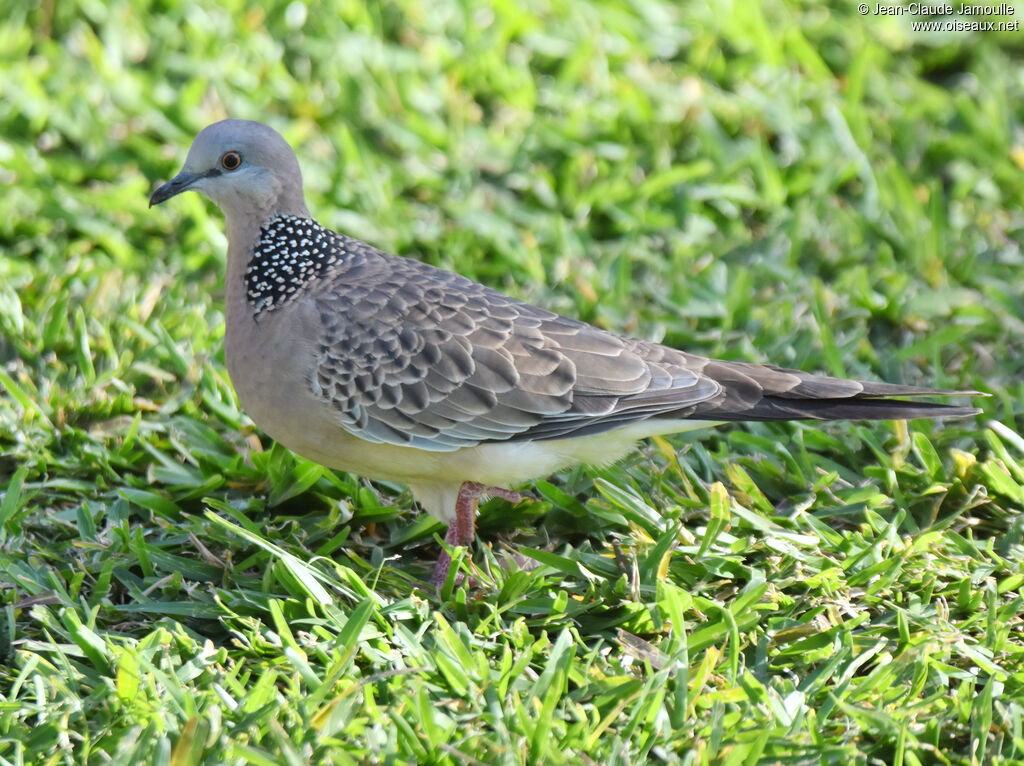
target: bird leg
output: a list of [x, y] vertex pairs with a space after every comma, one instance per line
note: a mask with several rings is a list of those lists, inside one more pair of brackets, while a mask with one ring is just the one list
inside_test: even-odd
[[[520, 493], [503, 488], [486, 486], [478, 482], [466, 481], [460, 486], [455, 505], [455, 517], [449, 525], [444, 539], [446, 544], [452, 547], [469, 547], [473, 540], [475, 532], [475, 518], [480, 496], [485, 495], [500, 497], [512, 503], [521, 501], [524, 496]], [[451, 555], [443, 548], [430, 581], [437, 589], [442, 586], [447, 578], [451, 563]]]

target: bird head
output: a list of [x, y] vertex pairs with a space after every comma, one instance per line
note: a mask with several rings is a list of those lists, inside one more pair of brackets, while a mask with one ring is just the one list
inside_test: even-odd
[[280, 134], [262, 123], [246, 120], [228, 119], [207, 126], [194, 139], [181, 172], [154, 191], [148, 203], [153, 206], [190, 189], [202, 193], [218, 205], [228, 219], [252, 216], [261, 221], [279, 215], [309, 216], [303, 198], [301, 173], [295, 153]]

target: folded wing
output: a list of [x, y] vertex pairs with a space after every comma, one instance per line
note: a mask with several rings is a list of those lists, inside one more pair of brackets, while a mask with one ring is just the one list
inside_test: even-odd
[[619, 336], [514, 299], [459, 276], [409, 259], [389, 255], [343, 237], [349, 257], [318, 283], [313, 297], [323, 327], [310, 380], [311, 388], [333, 406], [343, 427], [363, 439], [444, 452], [493, 441], [557, 439], [593, 434], [649, 418], [716, 420], [877, 419], [969, 415], [977, 409], [879, 398], [946, 393], [919, 388], [816, 376], [777, 367], [711, 360], [652, 343]]

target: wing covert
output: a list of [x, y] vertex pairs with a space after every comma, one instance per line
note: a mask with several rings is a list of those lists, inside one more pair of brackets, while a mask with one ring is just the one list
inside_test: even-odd
[[323, 328], [310, 381], [313, 391], [332, 404], [344, 429], [364, 439], [444, 452], [491, 441], [558, 438], [610, 429], [623, 423], [681, 409], [718, 394], [718, 385], [685, 365], [685, 355], [662, 346], [621, 337], [517, 300], [455, 274], [369, 248], [355, 249], [348, 240], [344, 249], [352, 254], [319, 281], [313, 297]]

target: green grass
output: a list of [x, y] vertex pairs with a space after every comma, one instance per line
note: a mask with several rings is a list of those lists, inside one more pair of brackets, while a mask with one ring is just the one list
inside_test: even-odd
[[[1011, 764], [1024, 762], [1024, 222], [1024, 39], [1019, 34], [912, 34], [907, 20], [859, 15], [854, 4], [537, 1], [275, 4], [265, 12], [242, 3], [8, 2], [0, 24], [0, 590], [0, 764], [609, 763]], [[238, 409], [223, 363], [223, 225], [218, 211], [194, 194], [148, 211], [148, 192], [178, 169], [195, 131], [226, 115], [270, 121], [298, 148], [311, 209], [322, 222], [385, 248], [455, 269], [513, 294], [603, 326], [713, 355], [852, 376], [987, 391], [984, 416], [963, 422], [736, 426], [648, 444], [613, 468], [575, 470], [539, 481], [524, 504], [486, 503], [472, 560], [479, 586], [434, 594], [425, 585], [442, 532], [402, 488], [320, 468], [269, 442]]]

